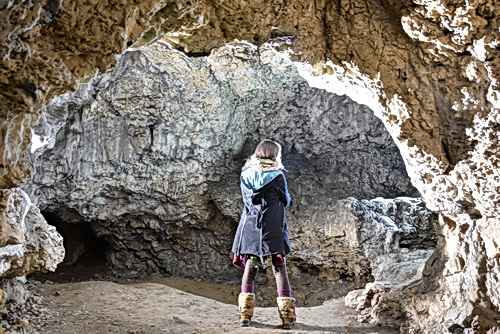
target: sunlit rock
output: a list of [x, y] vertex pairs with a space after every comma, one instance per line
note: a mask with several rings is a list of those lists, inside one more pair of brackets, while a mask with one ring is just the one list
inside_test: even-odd
[[375, 282], [369, 283], [362, 289], [349, 292], [345, 299], [346, 305], [362, 311], [359, 319], [377, 324], [399, 328], [407, 318], [405, 304], [410, 295], [404, 291], [423, 278], [426, 263], [434, 253], [437, 245], [436, 229], [437, 225], [437, 216], [427, 209], [421, 200], [409, 198], [399, 198], [392, 200], [378, 198], [371, 201], [358, 201], [351, 198], [338, 203], [340, 220], [348, 223], [348, 239], [352, 248], [362, 250], [362, 254], [370, 261], [372, 272]]
[[107, 70], [115, 64], [115, 56], [128, 47], [143, 45], [165, 33], [165, 39], [195, 56], [206, 55], [213, 49], [235, 39], [247, 40], [259, 45], [272, 37], [287, 38], [285, 48], [292, 49], [293, 60], [306, 64], [304, 77], [320, 77], [324, 89], [335, 92], [341, 84], [351, 85], [350, 89], [341, 88], [355, 99], [360, 91], [370, 98], [370, 106], [381, 119], [399, 148], [410, 176], [429, 208], [441, 214], [439, 257], [428, 263], [425, 270], [428, 274], [420, 286], [411, 291], [414, 301], [407, 313], [411, 315], [415, 328], [426, 333], [443, 333], [447, 331], [494, 332], [498, 329], [496, 310], [500, 309], [498, 290], [499, 199], [500, 187], [498, 161], [499, 54], [498, 7], [492, 0], [469, 1], [433, 0], [400, 2], [371, 0], [324, 2], [300, 0], [284, 3], [280, 1], [147, 1], [126, 2], [65, 0], [61, 1], [5, 1], [0, 4], [1, 67], [0, 72], [1, 140], [0, 186], [10, 189], [31, 178], [33, 171], [29, 156], [31, 126], [36, 122], [42, 108], [53, 96], [75, 88], [77, 84]]
[[5, 208], [4, 214], [2, 218], [3, 236], [7, 237], [5, 244], [0, 247], [0, 277], [22, 276], [34, 272], [39, 272], [54, 271], [59, 263], [64, 259], [64, 249], [62, 245], [62, 238], [57, 232], [54, 226], [48, 225], [37, 207], [32, 204], [26, 193], [19, 189], [1, 190], [2, 201]]

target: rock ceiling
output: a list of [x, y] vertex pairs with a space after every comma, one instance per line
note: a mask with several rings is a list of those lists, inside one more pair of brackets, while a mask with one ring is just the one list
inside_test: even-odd
[[383, 122], [399, 148], [412, 181], [430, 208], [440, 214], [440, 257], [428, 264], [428, 278], [410, 291], [415, 297], [406, 309], [422, 328], [431, 329], [436, 323], [441, 324], [436, 333], [455, 326], [482, 333], [493, 333], [499, 319], [500, 295], [498, 291], [500, 226], [498, 220], [500, 195], [499, 148], [498, 141], [500, 129], [499, 54], [500, 34], [498, 20], [500, 5], [494, 0], [461, 1], [451, 0], [378, 1], [366, 0], [316, 1], [151, 1], [32, 1], [0, 2], [0, 53], [2, 61], [0, 69], [1, 141], [1, 187], [7, 188], [17, 187], [34, 175], [29, 151], [31, 127], [37, 121], [42, 107], [53, 97], [76, 88], [77, 84], [113, 67], [119, 54], [129, 47], [138, 47], [162, 36], [176, 47], [193, 56], [206, 55], [212, 49], [237, 39], [260, 45], [273, 37], [283, 50], [290, 49], [291, 57], [303, 71], [302, 75], [319, 87], [335, 93], [346, 87], [350, 96], [359, 87], [376, 97], [369, 105]]

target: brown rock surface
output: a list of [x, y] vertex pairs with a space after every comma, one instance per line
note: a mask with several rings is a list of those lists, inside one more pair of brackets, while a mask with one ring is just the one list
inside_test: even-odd
[[5, 306], [5, 304], [7, 300], [7, 293], [2, 289], [0, 289], [0, 309], [3, 309]]
[[463, 1], [450, 0], [400, 1], [343, 0], [338, 2], [277, 0], [270, 2], [256, 1], [190, 2], [192, 11], [178, 3], [172, 5], [151, 1], [117, 3], [109, 1], [65, 2], [51, 1], [2, 2], [2, 67], [0, 72], [2, 117], [2, 187], [14, 187], [32, 173], [28, 161], [29, 129], [36, 119], [41, 107], [52, 95], [75, 87], [77, 81], [104, 70], [114, 62], [114, 54], [122, 52], [128, 42], [140, 39], [149, 40], [165, 31], [169, 40], [179, 39], [178, 45], [191, 52], [204, 52], [233, 38], [244, 38], [254, 42], [264, 42], [270, 34], [295, 36], [291, 45], [303, 60], [310, 60], [314, 67], [310, 71], [322, 80], [322, 86], [332, 91], [340, 90], [339, 81], [355, 96], [355, 88], [372, 92], [376, 97], [371, 106], [384, 122], [401, 151], [413, 182], [431, 208], [441, 214], [441, 257], [427, 267], [428, 278], [413, 293], [428, 293], [414, 299], [409, 308], [417, 326], [428, 332], [442, 333], [450, 329], [491, 333], [497, 329], [500, 315], [498, 247], [500, 235], [498, 220], [500, 196], [499, 153], [499, 97], [498, 18], [500, 6], [493, 0]]
[[1, 123], [1, 187], [11, 187], [19, 185], [20, 181], [30, 176], [32, 172], [29, 160], [30, 128], [37, 119], [40, 108], [54, 95], [76, 88], [76, 84], [82, 80], [86, 81], [100, 72], [104, 71], [115, 63], [115, 55], [120, 54], [127, 47], [144, 38], [147, 42], [157, 36], [155, 26], [161, 25], [165, 27], [180, 25], [181, 21], [177, 20], [187, 9], [180, 3], [175, 4], [165, 1], [94, 1], [64, 1], [54, 0], [32, 1], [2, 1], [0, 19], [0, 57], [2, 64], [0, 71], [0, 100], [1, 110], [0, 117], [9, 121]]

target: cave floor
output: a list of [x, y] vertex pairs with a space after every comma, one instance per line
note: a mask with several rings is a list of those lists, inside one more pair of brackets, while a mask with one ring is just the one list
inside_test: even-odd
[[[251, 327], [240, 328], [237, 319], [237, 306], [186, 292], [164, 284], [148, 282], [134, 282], [127, 285], [108, 281], [86, 281], [84, 282], [56, 284], [45, 283], [33, 288], [35, 292], [43, 297], [43, 312], [40, 312], [38, 329], [40, 333], [49, 334], [55, 333], [88, 334], [114, 333], [125, 334], [189, 333], [370, 333], [386, 334], [398, 332], [393, 330], [356, 322], [356, 311], [346, 308], [341, 298], [325, 302], [321, 306], [297, 308], [298, 322], [293, 330], [282, 330], [276, 307], [256, 307]], [[188, 280], [182, 285], [190, 285]], [[174, 284], [181, 284], [180, 280]]]

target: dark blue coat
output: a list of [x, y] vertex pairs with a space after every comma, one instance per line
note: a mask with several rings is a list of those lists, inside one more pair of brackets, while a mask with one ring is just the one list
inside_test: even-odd
[[244, 209], [237, 229], [232, 248], [232, 252], [238, 255], [254, 255], [262, 257], [280, 253], [286, 255], [291, 251], [285, 215], [285, 207], [289, 205], [290, 201], [290, 197], [287, 186], [286, 179], [282, 171], [260, 172], [251, 168], [244, 167], [241, 174], [241, 188], [244, 205]]

